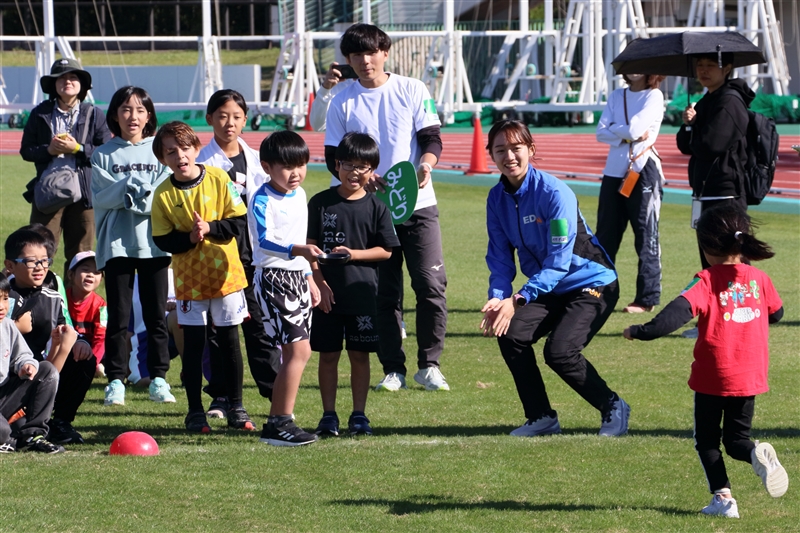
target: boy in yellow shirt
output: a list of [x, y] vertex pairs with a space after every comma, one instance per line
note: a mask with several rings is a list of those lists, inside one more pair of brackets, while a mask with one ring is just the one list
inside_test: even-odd
[[243, 290], [247, 285], [235, 238], [243, 238], [246, 222], [246, 206], [224, 170], [195, 163], [202, 143], [190, 126], [180, 122], [170, 122], [160, 128], [153, 143], [153, 151], [160, 162], [168, 166], [174, 174], [155, 189], [152, 211], [152, 230], [154, 243], [163, 250], [171, 253], [179, 323], [184, 331], [183, 373], [189, 409], [185, 424], [189, 432], [210, 433], [201, 397], [202, 375], [202, 356], [206, 340], [206, 322], [211, 319], [216, 329], [221, 353], [226, 355], [224, 379], [231, 407], [227, 414], [229, 427], [253, 431], [255, 427], [242, 405], [243, 366], [237, 326], [248, 316]]

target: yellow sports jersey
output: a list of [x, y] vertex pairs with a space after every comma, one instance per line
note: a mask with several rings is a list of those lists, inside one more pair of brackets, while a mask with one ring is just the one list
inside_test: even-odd
[[[172, 176], [156, 187], [152, 207], [152, 233], [154, 237], [170, 234], [173, 230], [190, 233], [194, 225], [195, 210], [205, 222], [209, 222], [246, 215], [246, 206], [226, 172], [216, 167], [201, 166], [203, 173], [198, 180], [186, 183], [186, 188], [180, 187], [184, 183], [174, 181]], [[173, 254], [172, 263], [176, 299], [182, 300], [203, 300], [221, 297], [238, 291], [248, 286], [235, 238], [226, 243], [217, 242], [207, 236], [187, 253]]]

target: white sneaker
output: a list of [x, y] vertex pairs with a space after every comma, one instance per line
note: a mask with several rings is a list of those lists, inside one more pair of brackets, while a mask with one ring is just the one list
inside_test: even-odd
[[694, 339], [698, 338], [698, 333], [699, 335], [698, 328], [696, 327], [685, 330], [681, 333], [681, 337], [685, 338]]
[[611, 403], [612, 410], [607, 415], [603, 417], [599, 434], [601, 436], [609, 436], [614, 437], [626, 434], [628, 430], [628, 422], [630, 414], [630, 406], [621, 398], [617, 396], [617, 400]]
[[414, 380], [421, 385], [425, 387], [426, 390], [432, 391], [443, 390], [449, 392], [450, 388], [438, 367], [427, 367], [429, 368], [419, 370], [414, 376]]
[[379, 391], [392, 391], [392, 392], [407, 388], [404, 375], [396, 372], [388, 373], [376, 386], [374, 390]]
[[561, 429], [557, 417], [543, 416], [535, 420], [528, 419], [524, 425], [510, 432], [510, 436], [526, 437], [530, 437], [555, 434], [561, 434]]
[[760, 476], [765, 488], [770, 496], [777, 498], [784, 495], [788, 488], [788, 476], [784, 468], [778, 460], [776, 453], [772, 445], [768, 443], [760, 443], [756, 442], [756, 446], [751, 453], [751, 460], [752, 466], [756, 474]]
[[701, 513], [706, 515], [719, 516], [730, 518], [739, 518], [737, 502], [732, 498], [725, 498], [719, 494], [715, 494], [712, 498], [710, 504], [702, 509]]

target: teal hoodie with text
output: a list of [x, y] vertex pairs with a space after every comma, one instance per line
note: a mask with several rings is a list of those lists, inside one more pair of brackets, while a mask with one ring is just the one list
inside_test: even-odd
[[95, 150], [92, 156], [92, 192], [97, 240], [96, 261], [98, 268], [102, 269], [108, 260], [119, 257], [124, 257], [144, 259], [169, 256], [153, 243], [150, 216], [153, 192], [171, 173], [170, 169], [158, 161], [152, 150], [153, 137], [147, 137], [135, 145], [119, 137], [115, 137]]

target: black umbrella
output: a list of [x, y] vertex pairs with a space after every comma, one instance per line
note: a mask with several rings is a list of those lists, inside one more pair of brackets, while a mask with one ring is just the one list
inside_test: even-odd
[[691, 55], [714, 53], [718, 54], [733, 53], [733, 68], [756, 64], [767, 63], [760, 49], [738, 32], [684, 32], [651, 38], [639, 38], [630, 42], [624, 51], [619, 54], [612, 62], [617, 74], [645, 74], [687, 77], [696, 77]]

